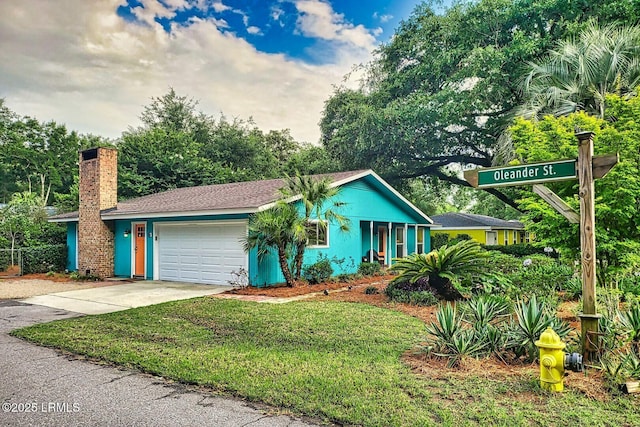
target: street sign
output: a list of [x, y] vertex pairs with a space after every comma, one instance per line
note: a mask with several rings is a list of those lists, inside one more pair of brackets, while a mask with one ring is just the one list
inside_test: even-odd
[[576, 170], [577, 162], [576, 158], [557, 161], [504, 167], [490, 168], [483, 168], [464, 172], [465, 178], [473, 187], [480, 188], [486, 188], [508, 186], [532, 184], [577, 179], [577, 174]]

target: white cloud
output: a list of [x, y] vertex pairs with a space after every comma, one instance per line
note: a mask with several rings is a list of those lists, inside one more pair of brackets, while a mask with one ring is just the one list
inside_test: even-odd
[[280, 22], [280, 18], [284, 13], [284, 11], [280, 8], [276, 6], [275, 6], [271, 8], [271, 18], [275, 21], [276, 21]]
[[227, 24], [221, 20], [192, 18], [187, 24], [173, 24], [169, 33], [152, 20], [151, 11], [162, 16], [171, 14], [174, 8], [186, 7], [186, 2], [145, 0], [150, 10], [138, 12], [147, 25], [125, 21], [115, 14], [123, 0], [103, 0], [99, 2], [82, 0], [24, 0], [20, 2], [0, 1], [0, 96], [5, 98], [7, 106], [19, 114], [66, 124], [71, 129], [115, 138], [130, 126], [137, 126], [139, 114], [152, 97], [163, 96], [171, 86], [179, 93], [200, 100], [200, 109], [209, 114], [224, 113], [227, 117], [252, 118], [262, 130], [291, 128], [293, 137], [301, 141], [317, 142], [319, 135], [318, 123], [324, 102], [332, 92], [332, 85], [340, 83], [353, 64], [373, 42], [371, 34], [359, 26], [348, 25], [319, 2], [308, 2], [307, 15], [316, 17], [303, 26], [306, 30], [340, 42], [331, 65], [310, 65], [279, 55], [261, 53], [244, 40], [229, 32], [219, 31]]
[[262, 33], [259, 27], [254, 26], [250, 26], [246, 29], [249, 34], [256, 35], [261, 35]]
[[320, 38], [324, 40], [344, 43], [367, 51], [368, 52], [375, 48], [376, 40], [374, 36], [367, 28], [362, 25], [355, 25], [345, 21], [344, 15], [334, 12], [332, 7], [328, 2], [321, 0], [296, 0], [295, 5], [300, 14], [297, 23], [297, 29], [304, 35], [308, 37]]
[[232, 8], [228, 6], [223, 4], [222, 1], [214, 1], [211, 5], [215, 11], [219, 13], [224, 11], [231, 10]]
[[393, 15], [388, 14], [384, 14], [380, 15], [378, 12], [374, 12], [373, 14], [373, 18], [376, 19], [377, 19], [382, 23], [386, 23], [393, 19]]

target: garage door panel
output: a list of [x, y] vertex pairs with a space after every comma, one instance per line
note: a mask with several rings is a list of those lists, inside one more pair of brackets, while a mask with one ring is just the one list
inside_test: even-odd
[[240, 242], [246, 231], [246, 224], [230, 224], [224, 225], [208, 223], [210, 224], [158, 225], [159, 276], [160, 280], [168, 280], [225, 285], [233, 278], [231, 272], [247, 267], [247, 257]]

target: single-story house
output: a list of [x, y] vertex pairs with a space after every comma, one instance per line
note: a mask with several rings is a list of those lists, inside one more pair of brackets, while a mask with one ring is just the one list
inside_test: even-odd
[[[232, 272], [247, 271], [251, 284], [260, 286], [284, 282], [275, 254], [259, 259], [255, 250], [245, 253], [242, 243], [247, 234], [248, 220], [251, 214], [267, 209], [280, 198], [279, 189], [285, 186], [285, 180], [279, 179], [180, 188], [123, 201], [117, 202], [117, 150], [109, 148], [96, 148], [80, 152], [79, 211], [55, 216], [50, 220], [67, 223], [68, 270], [103, 277], [122, 277], [225, 285], [235, 277]], [[318, 179], [327, 177], [333, 187], [340, 187], [339, 200], [346, 204], [338, 211], [350, 220], [350, 232], [341, 231], [337, 224], [329, 224], [326, 233], [317, 233], [305, 253], [304, 264], [312, 264], [322, 256], [345, 261], [334, 264], [335, 274], [355, 272], [362, 260], [378, 260], [388, 266], [393, 258], [430, 250], [430, 229], [433, 221], [370, 169], [317, 175]], [[302, 209], [299, 197], [291, 200]]]
[[523, 222], [515, 220], [504, 220], [488, 216], [464, 213], [458, 213], [452, 212], [439, 215], [435, 215], [431, 217], [434, 222], [434, 226], [432, 229], [432, 234], [446, 234], [451, 238], [466, 234], [481, 244], [490, 245], [507, 245], [521, 243], [528, 243], [530, 240], [530, 234], [526, 231]]

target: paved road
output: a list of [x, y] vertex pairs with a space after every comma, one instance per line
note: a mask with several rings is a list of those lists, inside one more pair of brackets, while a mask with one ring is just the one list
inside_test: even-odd
[[67, 357], [51, 349], [36, 346], [10, 336], [6, 332], [19, 327], [79, 315], [63, 310], [5, 300], [0, 302], [0, 400], [3, 406], [0, 416], [0, 425], [5, 426], [182, 426], [290, 426], [294, 427], [317, 425], [287, 416], [265, 416], [265, 410], [256, 409], [241, 401], [217, 397], [179, 385], [166, 383], [163, 379], [127, 370], [121, 370]]

